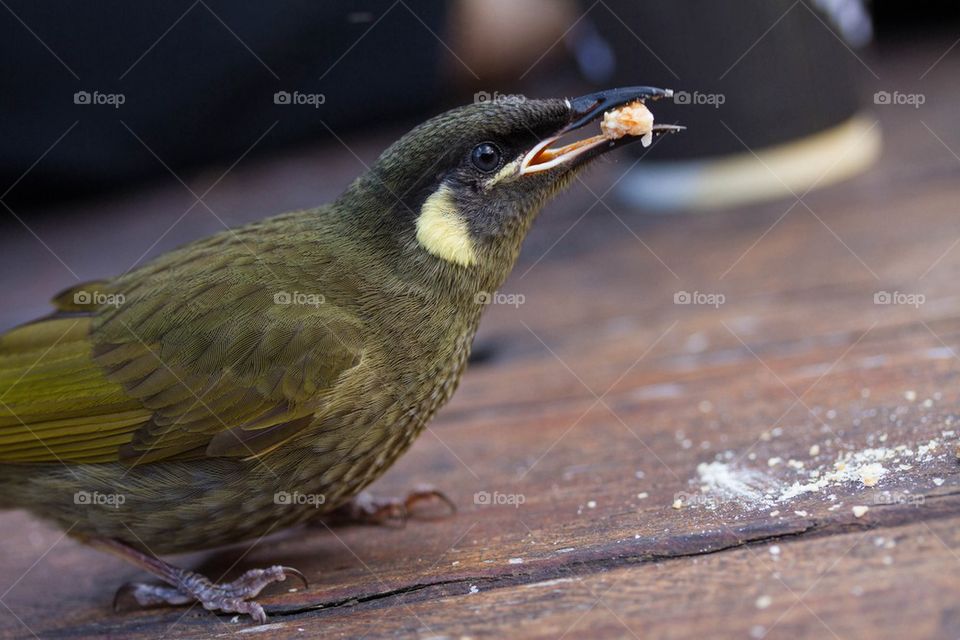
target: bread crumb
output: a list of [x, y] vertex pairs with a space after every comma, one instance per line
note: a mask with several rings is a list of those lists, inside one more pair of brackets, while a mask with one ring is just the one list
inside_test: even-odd
[[817, 444], [815, 444], [810, 447], [809, 451], [809, 455], [813, 457], [819, 455], [820, 451], [820, 446]]
[[886, 473], [886, 469], [879, 463], [871, 463], [861, 467], [858, 471], [862, 484], [867, 487], [871, 487], [876, 486], [879, 481]]
[[771, 596], [767, 595], [762, 595], [756, 599], [755, 604], [756, 608], [761, 610], [768, 608], [772, 604], [772, 600]]
[[683, 503], [681, 499], [677, 498], [679, 499], [675, 499], [672, 505], [672, 508], [679, 510], [683, 507]]
[[618, 108], [605, 112], [600, 125], [602, 134], [610, 140], [615, 140], [628, 135], [642, 137], [641, 141], [644, 146], [648, 146], [652, 143], [654, 122], [653, 115], [640, 100]]
[[852, 507], [852, 511], [855, 518], [860, 518], [864, 516], [869, 510], [868, 506], [861, 505], [857, 505]]
[[912, 402], [916, 401], [917, 395], [916, 391], [912, 390], [908, 390], [904, 392], [904, 397], [907, 401]]

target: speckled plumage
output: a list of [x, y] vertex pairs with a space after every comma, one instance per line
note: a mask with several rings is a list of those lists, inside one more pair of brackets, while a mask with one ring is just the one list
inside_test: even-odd
[[[568, 122], [569, 102], [551, 100], [475, 105], [442, 114], [399, 140], [333, 204], [271, 218], [192, 243], [116, 279], [78, 285], [56, 298], [56, 314], [0, 335], [0, 505], [25, 507], [80, 536], [113, 538], [154, 553], [180, 552], [253, 538], [316, 517], [351, 498], [389, 467], [453, 393], [464, 368], [483, 307], [476, 294], [495, 291], [512, 268], [529, 225], [546, 199], [569, 182], [577, 168], [491, 184], [473, 174], [463, 160], [476, 143], [495, 139], [510, 160]], [[442, 184], [449, 185], [477, 246], [477, 263], [466, 267], [441, 260], [418, 244], [413, 230], [420, 205]], [[278, 492], [324, 496], [324, 504], [277, 504]], [[96, 506], [75, 498], [82, 493], [123, 496], [121, 504]]]

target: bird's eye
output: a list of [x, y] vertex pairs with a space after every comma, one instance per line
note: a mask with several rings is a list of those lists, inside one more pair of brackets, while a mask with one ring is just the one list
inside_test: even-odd
[[492, 172], [499, 168], [501, 161], [501, 151], [497, 146], [488, 142], [477, 145], [471, 153], [471, 160], [474, 166], [481, 171], [486, 172]]

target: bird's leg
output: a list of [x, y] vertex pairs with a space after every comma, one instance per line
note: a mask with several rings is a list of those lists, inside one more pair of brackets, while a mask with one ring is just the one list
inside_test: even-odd
[[130, 583], [121, 587], [114, 598], [115, 610], [122, 596], [131, 596], [140, 606], [177, 605], [199, 602], [205, 609], [230, 613], [248, 614], [258, 623], [266, 622], [266, 615], [261, 605], [252, 599], [271, 583], [283, 581], [289, 576], [295, 576], [307, 586], [307, 579], [294, 568], [277, 565], [264, 569], [251, 569], [232, 582], [217, 584], [200, 574], [178, 568], [152, 555], [144, 553], [114, 539], [102, 538], [84, 540], [91, 546], [114, 554], [136, 565], [164, 581], [166, 585], [143, 583]]
[[442, 492], [429, 485], [417, 485], [405, 498], [376, 496], [366, 492], [362, 492], [330, 514], [330, 519], [338, 523], [348, 523], [381, 525], [391, 523], [403, 525], [413, 512], [415, 506], [419, 503], [437, 501], [444, 503], [449, 509], [451, 514], [456, 513], [456, 504]]

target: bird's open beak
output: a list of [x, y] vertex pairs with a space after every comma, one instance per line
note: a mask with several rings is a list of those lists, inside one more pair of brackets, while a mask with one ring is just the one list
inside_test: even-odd
[[648, 146], [655, 135], [685, 129], [676, 125], [653, 125], [650, 131], [641, 136], [630, 135], [614, 138], [600, 134], [555, 148], [550, 146], [565, 135], [598, 119], [610, 110], [639, 101], [654, 100], [674, 95], [672, 90], [649, 87], [627, 87], [593, 93], [568, 101], [570, 108], [570, 122], [554, 135], [538, 143], [521, 160], [520, 175], [542, 172], [562, 165], [571, 166], [576, 163], [636, 140], [642, 140]]

